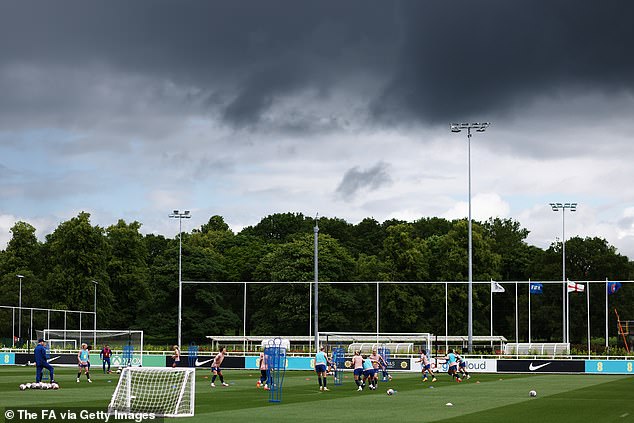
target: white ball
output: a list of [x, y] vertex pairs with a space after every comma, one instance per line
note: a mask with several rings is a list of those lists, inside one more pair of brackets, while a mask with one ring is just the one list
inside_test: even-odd
[[531, 390], [529, 393], [530, 397], [535, 397], [537, 396], [537, 392], [535, 390]]
[[55, 389], [59, 389], [59, 385], [56, 383], [52, 383], [51, 385], [52, 389], [57, 390]]
[[394, 394], [394, 390], [390, 388], [391, 389], [388, 389], [386, 393], [390, 396]]
[[20, 384], [19, 387], [19, 389], [23, 391], [23, 390], [27, 389], [25, 384]]
[[44, 390], [47, 390], [48, 388], [48, 384], [46, 383], [41, 383], [40, 388]]
[[37, 382], [33, 384], [32, 387], [32, 388], [37, 389], [41, 389], [41, 385], [42, 387], [41, 383]]
[[30, 383], [27, 383], [26, 385], [26, 389], [30, 389], [32, 388], [34, 384]]

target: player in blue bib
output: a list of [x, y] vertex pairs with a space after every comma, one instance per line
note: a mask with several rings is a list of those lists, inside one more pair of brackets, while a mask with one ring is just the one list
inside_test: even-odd
[[[371, 383], [372, 381], [374, 376], [374, 368], [372, 360], [367, 356], [363, 354], [363, 382], [361, 386], [363, 389], [366, 385], [366, 382], [369, 378]], [[369, 389], [374, 389], [373, 385], [371, 384]]]
[[450, 349], [449, 352], [445, 358], [447, 362], [448, 368], [448, 373], [451, 377], [456, 379], [456, 382], [460, 382], [462, 381], [457, 372], [457, 357], [453, 349]]
[[330, 391], [327, 387], [327, 370], [328, 358], [325, 352], [325, 348], [320, 346], [320, 351], [316, 353], [315, 360], [315, 370], [317, 374], [320, 391]]
[[83, 342], [82, 347], [79, 351], [77, 356], [78, 358], [78, 366], [79, 368], [76, 382], [79, 383], [82, 370], [83, 369], [89, 383], [92, 383], [89, 373], [90, 366], [89, 359], [89, 352], [87, 344]]

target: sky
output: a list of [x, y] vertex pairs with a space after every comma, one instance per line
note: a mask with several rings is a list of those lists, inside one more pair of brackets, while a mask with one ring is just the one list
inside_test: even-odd
[[[5, 249], [16, 221], [32, 223], [40, 240], [83, 210], [90, 213], [92, 224], [107, 227], [121, 220], [142, 222], [142, 232], [177, 236], [178, 222], [167, 217], [174, 209], [191, 211], [192, 218], [181, 222], [187, 232], [220, 214], [235, 232], [273, 213], [291, 212], [341, 218], [353, 224], [365, 218], [415, 220], [424, 217], [464, 218], [468, 215], [470, 157], [472, 213], [476, 221], [496, 217], [515, 219], [530, 232], [527, 243], [543, 248], [570, 236], [604, 238], [622, 254], [634, 259], [634, 24], [634, 3], [625, 1], [431, 0], [318, 0], [195, 0], [25, 0], [0, 2], [0, 249]], [[487, 131], [474, 133], [469, 144], [466, 133], [451, 133], [450, 122], [491, 122]], [[552, 212], [550, 202], [578, 202], [576, 213]]]

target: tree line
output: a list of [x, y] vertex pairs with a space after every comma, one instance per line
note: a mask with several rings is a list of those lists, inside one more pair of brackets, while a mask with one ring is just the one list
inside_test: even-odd
[[[61, 224], [40, 243], [33, 225], [18, 221], [11, 229], [12, 237], [0, 255], [0, 305], [18, 305], [18, 274], [23, 275], [22, 306], [93, 311], [94, 280], [99, 282], [97, 293], [98, 329], [144, 329], [147, 342], [169, 344], [177, 339], [179, 237], [140, 233], [141, 223], [121, 220], [106, 228], [91, 224], [89, 213], [83, 212]], [[360, 281], [468, 281], [467, 220], [461, 219], [424, 218], [411, 222], [394, 219], [381, 222], [369, 217], [354, 225], [338, 218], [321, 217], [319, 221], [319, 281], [350, 281], [350, 284], [319, 284], [319, 329], [325, 331], [375, 332], [375, 284], [352, 283]], [[263, 218], [259, 223], [234, 233], [220, 216], [211, 216], [203, 226], [182, 233], [182, 279], [188, 281], [259, 281], [271, 283], [248, 285], [246, 335], [308, 335], [309, 283], [314, 280], [314, 219], [299, 213], [278, 213]], [[562, 280], [562, 242], [554, 242], [545, 250], [525, 243], [529, 232], [513, 219], [494, 218], [484, 222], [473, 222], [473, 281], [517, 281]], [[184, 285], [183, 284], [182, 343], [204, 343], [206, 335], [242, 335], [244, 284]], [[380, 293], [381, 332], [426, 332], [445, 334], [444, 284], [382, 284]], [[574, 237], [566, 241], [566, 273], [570, 280], [632, 280], [634, 264], [604, 239]], [[544, 285], [544, 295], [531, 297], [533, 340], [560, 341], [562, 331], [561, 307], [562, 291], [561, 285]], [[449, 284], [449, 334], [467, 334], [467, 284]], [[515, 339], [514, 290], [495, 295], [494, 334]], [[473, 284], [474, 335], [489, 335], [489, 285]], [[571, 296], [570, 333], [572, 343], [583, 343], [586, 335], [585, 296]], [[592, 333], [604, 334], [604, 290], [591, 290]], [[613, 306], [623, 310], [623, 319], [634, 306], [634, 295], [627, 285], [613, 296]], [[526, 339], [527, 292], [524, 288], [520, 296], [520, 339]], [[0, 338], [11, 332], [12, 318], [6, 310], [0, 312]], [[610, 315], [610, 330], [615, 334], [616, 320]], [[303, 281], [307, 284], [283, 284], [287, 281]]]

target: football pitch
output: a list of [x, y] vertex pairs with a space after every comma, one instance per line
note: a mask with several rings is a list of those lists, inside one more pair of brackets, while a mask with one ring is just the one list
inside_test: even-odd
[[[420, 375], [412, 373], [397, 373], [391, 382], [380, 383], [376, 392], [368, 389], [358, 393], [349, 371], [343, 385], [335, 386], [332, 377], [328, 382], [329, 392], [320, 392], [315, 374], [309, 372], [287, 371], [284, 381], [282, 403], [268, 403], [268, 392], [255, 387], [259, 371], [225, 370], [225, 380], [231, 386], [210, 388], [210, 371], [198, 369], [196, 377], [196, 400], [195, 417], [168, 420], [188, 422], [239, 422], [260, 421], [283, 422], [339, 422], [348, 421], [381, 422], [500, 422], [509, 423], [520, 422], [559, 423], [589, 421], [593, 423], [634, 421], [634, 377], [606, 375], [545, 375], [473, 374], [471, 379], [460, 383], [452, 382], [447, 374], [439, 374], [437, 383], [422, 382]], [[62, 387], [58, 390], [19, 390], [18, 385], [34, 381], [35, 368], [31, 367], [0, 367], [0, 405], [4, 421], [17, 421], [5, 418], [5, 410], [45, 408], [62, 409], [66, 407], [106, 410], [119, 378], [116, 374], [104, 375], [98, 368], [91, 371], [93, 384], [87, 384], [85, 376], [76, 384], [76, 370], [71, 368], [56, 368], [56, 380]], [[386, 394], [387, 388], [397, 390], [393, 397]], [[537, 391], [537, 398], [529, 397], [529, 390]]]

